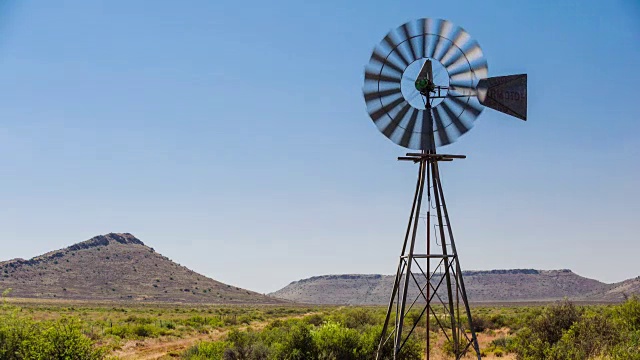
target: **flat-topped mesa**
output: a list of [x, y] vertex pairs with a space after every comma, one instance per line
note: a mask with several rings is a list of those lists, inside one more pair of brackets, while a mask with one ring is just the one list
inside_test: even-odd
[[[524, 274], [526, 275], [535, 274], [573, 273], [569, 269], [550, 270], [522, 269], [496, 269], [494, 270], [464, 270], [462, 274], [471, 276], [476, 275], [494, 275], [498, 274], [502, 275], [507, 274], [513, 275]], [[344, 280], [367, 279], [377, 280], [386, 275], [376, 274], [331, 274], [329, 275], [321, 275], [294, 281], [290, 284], [310, 282], [320, 280], [338, 280], [336, 279]], [[417, 276], [421, 273], [415, 272]]]
[[[553, 301], [565, 298], [590, 301], [617, 301], [624, 298], [624, 294], [640, 294], [640, 280], [630, 280], [615, 284], [608, 284], [578, 275], [568, 269], [544, 270], [530, 269], [463, 270], [469, 299], [474, 302]], [[313, 277], [294, 282], [270, 295], [299, 303], [371, 305], [388, 304], [389, 298], [388, 293], [394, 286], [395, 275], [340, 274]], [[424, 281], [418, 286], [413, 280], [408, 286], [408, 296], [422, 300], [419, 286], [424, 286]], [[440, 282], [442, 275], [438, 273], [432, 276], [432, 282]], [[441, 287], [438, 295], [446, 295]], [[423, 275], [414, 273], [415, 277]]]

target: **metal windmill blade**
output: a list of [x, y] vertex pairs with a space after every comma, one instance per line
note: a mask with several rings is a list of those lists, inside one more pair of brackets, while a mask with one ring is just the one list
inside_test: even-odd
[[488, 78], [488, 66], [478, 43], [463, 29], [446, 20], [424, 18], [408, 22], [389, 32], [374, 49], [369, 62], [365, 69], [363, 92], [368, 112], [374, 123], [383, 134], [397, 144], [410, 149], [427, 150], [452, 143], [472, 128], [475, 120], [486, 106], [519, 118], [526, 121], [526, 75], [519, 75]]

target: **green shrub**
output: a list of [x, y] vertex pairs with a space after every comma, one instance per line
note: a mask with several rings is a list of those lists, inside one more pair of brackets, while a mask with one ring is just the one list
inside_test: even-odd
[[249, 315], [241, 315], [240, 317], [239, 315], [237, 319], [238, 323], [248, 325], [250, 324], [253, 318]]
[[225, 316], [223, 319], [223, 324], [226, 326], [230, 326], [237, 325], [238, 323], [237, 318], [234, 316]]
[[41, 359], [63, 359], [90, 360], [103, 358], [102, 352], [94, 348], [92, 341], [82, 334], [78, 321], [63, 319], [62, 320], [54, 322], [46, 329], [42, 332], [42, 336], [40, 340], [41, 347], [38, 351]]
[[36, 322], [27, 318], [18, 318], [14, 311], [7, 313], [0, 313], [0, 359], [5, 360], [31, 359], [38, 360], [54, 360], [61, 359], [94, 360], [104, 358], [103, 351], [95, 347], [92, 341], [82, 333], [80, 325], [76, 320], [66, 319]]
[[306, 316], [303, 320], [304, 322], [311, 325], [316, 326], [317, 326], [321, 325], [324, 321], [323, 317], [321, 315], [317, 314], [312, 314], [314, 315]]
[[550, 306], [540, 315], [536, 317], [530, 322], [530, 326], [522, 329], [518, 334], [515, 347], [519, 358], [526, 359], [547, 359], [553, 346], [561, 339], [563, 335], [574, 323], [580, 319], [581, 313], [571, 302], [563, 301], [563, 302]]
[[228, 334], [228, 341], [233, 345], [224, 351], [223, 356], [223, 360], [266, 360], [268, 356], [269, 350], [267, 346], [260, 340], [256, 333], [252, 332], [253, 331], [242, 332], [235, 330]]
[[192, 327], [199, 330], [206, 326], [215, 327], [222, 327], [228, 323], [227, 319], [234, 319], [234, 317], [230, 316], [225, 317], [225, 320], [221, 320], [220, 318], [216, 317], [205, 317], [197, 315], [184, 320], [184, 324], [187, 326]]
[[490, 347], [494, 349], [499, 348], [505, 349], [507, 353], [513, 347], [513, 343], [514, 341], [513, 337], [509, 337], [501, 336], [491, 341], [490, 346]]
[[640, 331], [637, 327], [640, 323], [640, 302], [635, 298], [631, 298], [624, 303], [610, 308], [594, 307], [587, 310], [578, 310], [572, 304], [565, 302], [548, 308], [543, 313], [532, 319], [530, 326], [525, 326], [519, 331], [509, 348], [516, 352], [518, 359], [526, 360], [532, 359], [573, 360], [594, 359], [603, 357], [613, 359], [633, 359], [640, 360]]
[[304, 360], [316, 358], [316, 349], [312, 335], [309, 326], [305, 324], [297, 324], [286, 330], [286, 333], [279, 342], [275, 342], [273, 347], [274, 358], [285, 360]]
[[156, 334], [153, 327], [149, 325], [137, 325], [132, 329], [132, 333], [141, 338], [152, 337]]
[[574, 304], [568, 301], [564, 301], [548, 308], [546, 312], [539, 318], [530, 325], [535, 335], [540, 337], [545, 342], [551, 344], [555, 344], [561, 339], [563, 332], [569, 329], [574, 323], [580, 319], [581, 314]]
[[640, 298], [634, 296], [626, 300], [623, 304], [617, 306], [614, 310], [614, 315], [620, 324], [626, 330], [632, 332], [640, 331]]
[[493, 324], [493, 329], [495, 329], [503, 327], [514, 327], [511, 323], [513, 322], [505, 315], [501, 313], [499, 314], [494, 314], [489, 317], [489, 321]]
[[[457, 355], [455, 347], [454, 348], [455, 343], [452, 338], [445, 340], [444, 344], [442, 349], [445, 354], [452, 355]], [[466, 347], [469, 342], [464, 336], [458, 338], [458, 353], [462, 352]]]
[[424, 312], [421, 316], [421, 312], [417, 311], [411, 311], [405, 315], [405, 324], [412, 327], [416, 324], [418, 324], [422, 323], [422, 325], [426, 325], [426, 321]]
[[318, 359], [323, 360], [337, 359], [346, 360], [354, 360], [360, 358], [361, 349], [359, 348], [360, 342], [358, 330], [348, 328], [336, 322], [327, 322], [313, 332], [313, 339], [318, 349]]
[[186, 352], [182, 354], [182, 359], [193, 360], [202, 360], [206, 359], [217, 360], [223, 360], [223, 356], [225, 349], [229, 348], [231, 344], [227, 342], [202, 342], [198, 344], [189, 348]]
[[343, 324], [348, 328], [353, 329], [363, 329], [368, 325], [372, 325], [378, 323], [374, 317], [369, 310], [361, 308], [356, 308], [354, 309], [349, 309], [344, 313], [344, 317], [341, 322]]
[[621, 336], [622, 340], [611, 349], [610, 352], [611, 358], [617, 360], [640, 360], [640, 330], [635, 332], [631, 332], [625, 333]]
[[634, 295], [624, 303], [615, 307], [612, 312], [614, 322], [619, 325], [619, 342], [612, 347], [610, 351], [613, 359], [619, 359], [640, 360], [640, 299]]
[[122, 339], [130, 337], [132, 333], [131, 331], [131, 327], [127, 325], [121, 326], [123, 325], [114, 325], [108, 327], [104, 329], [104, 333], [108, 335], [112, 335], [118, 337]]
[[477, 315], [472, 317], [472, 326], [474, 331], [477, 332], [482, 332], [488, 329], [495, 329], [501, 327], [497, 325], [490, 319], [479, 315]]
[[593, 314], [583, 317], [580, 321], [576, 322], [562, 337], [551, 352], [551, 356], [558, 359], [587, 359], [595, 357], [606, 352], [619, 342], [619, 331], [610, 320], [601, 314]]
[[13, 313], [6, 316], [2, 316], [2, 320], [0, 323], [0, 359], [7, 360], [27, 359], [31, 347], [39, 342], [38, 334], [41, 330], [33, 322], [21, 319], [17, 319]]

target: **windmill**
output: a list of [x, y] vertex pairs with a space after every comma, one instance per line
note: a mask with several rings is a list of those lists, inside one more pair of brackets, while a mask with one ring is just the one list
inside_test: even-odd
[[[394, 283], [377, 352], [377, 359], [383, 359], [388, 352], [396, 359], [421, 320], [427, 322], [426, 359], [430, 357], [429, 328], [441, 331], [451, 346], [455, 358], [459, 359], [472, 350], [480, 360], [480, 351], [476, 335], [472, 325], [472, 318], [439, 171], [439, 163], [456, 159], [465, 159], [464, 155], [439, 154], [436, 149], [451, 143], [471, 129], [475, 120], [486, 106], [526, 121], [527, 105], [527, 74], [488, 77], [488, 66], [480, 47], [465, 30], [446, 20], [424, 18], [408, 22], [389, 32], [375, 48], [366, 67], [363, 91], [368, 113], [376, 126], [385, 136], [400, 146], [415, 150], [398, 159], [419, 164], [418, 177], [411, 210]], [[425, 184], [427, 190], [426, 241], [424, 252], [419, 250], [416, 242]], [[407, 322], [407, 313], [417, 310], [418, 317], [412, 316], [413, 323]], [[410, 285], [415, 285], [418, 291], [411, 294]]]

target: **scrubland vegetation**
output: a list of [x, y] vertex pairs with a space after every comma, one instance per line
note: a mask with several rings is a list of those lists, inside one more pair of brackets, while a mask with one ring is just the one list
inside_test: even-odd
[[[482, 356], [494, 358], [507, 357], [526, 360], [543, 359], [567, 360], [598, 359], [640, 359], [640, 300], [633, 298], [619, 305], [577, 306], [567, 301], [545, 306], [491, 307], [479, 307], [474, 310], [474, 328], [480, 340]], [[344, 308], [329, 310], [300, 319], [276, 321], [261, 331], [232, 331], [223, 342], [203, 342], [191, 348], [182, 355], [184, 359], [222, 359], [226, 360], [245, 359], [255, 360], [266, 359], [318, 359], [362, 360], [374, 358], [384, 316], [384, 308]], [[405, 347], [401, 359], [423, 359], [426, 330], [425, 326], [419, 328]], [[445, 342], [443, 334], [438, 334], [435, 319], [431, 319], [429, 336], [436, 348], [431, 350], [435, 358], [445, 358], [452, 353], [452, 344]], [[386, 348], [386, 354], [392, 349]]]
[[[239, 360], [297, 359], [312, 360], [354, 360], [374, 358], [385, 310], [381, 307], [231, 306], [196, 306], [159, 304], [110, 306], [92, 303], [5, 302], [0, 307], [0, 359], [93, 359], [136, 358], [136, 354], [125, 350], [145, 349], [145, 344], [163, 344], [162, 352], [154, 353], [167, 358]], [[640, 359], [640, 299], [632, 298], [621, 304], [579, 306], [566, 301], [544, 306], [477, 306], [473, 308], [475, 329], [478, 333], [483, 357], [492, 358], [529, 359]], [[452, 347], [438, 330], [432, 318], [428, 333], [424, 320], [405, 347], [401, 359], [422, 359], [427, 334], [431, 335], [432, 353], [434, 359], [446, 356]]]

